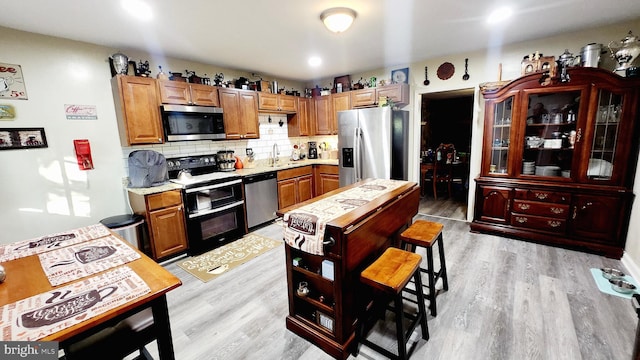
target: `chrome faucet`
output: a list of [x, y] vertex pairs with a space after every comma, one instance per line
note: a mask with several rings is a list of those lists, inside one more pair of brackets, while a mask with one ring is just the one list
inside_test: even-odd
[[272, 159], [272, 163], [274, 167], [276, 166], [279, 159], [278, 160], [278, 155], [280, 155], [277, 143], [274, 143], [272, 153], [273, 158]]

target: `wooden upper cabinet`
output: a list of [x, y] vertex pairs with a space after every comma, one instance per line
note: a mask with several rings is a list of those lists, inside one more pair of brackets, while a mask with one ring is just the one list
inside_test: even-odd
[[322, 96], [314, 98], [315, 106], [315, 135], [332, 135], [334, 130], [332, 126], [331, 103], [331, 96]]
[[240, 103], [242, 128], [244, 136], [241, 135], [242, 138], [259, 138], [259, 123], [258, 110], [257, 95], [255, 91], [244, 90], [240, 90], [240, 95], [239, 99]]
[[224, 113], [224, 122], [226, 138], [230, 140], [234, 139], [259, 138], [258, 103], [256, 91], [243, 90], [228, 88], [221, 88], [219, 91], [220, 103]]
[[217, 88], [212, 86], [199, 84], [194, 84], [183, 82], [167, 80], [158, 80], [158, 87], [162, 104], [169, 104], [193, 105], [208, 106], [213, 106], [217, 107], [220, 105], [219, 101]]
[[331, 95], [332, 103], [331, 117], [332, 125], [331, 124], [332, 130], [333, 135], [337, 134], [338, 128], [338, 121], [337, 112], [351, 109], [351, 104], [350, 100], [351, 98], [349, 92], [345, 92], [341, 93], [335, 93]]
[[146, 144], [158, 144], [163, 143], [163, 133], [162, 122], [159, 107], [159, 97], [155, 79], [143, 77], [117, 75], [111, 79], [120, 138], [123, 146]]
[[217, 88], [213, 86], [201, 84], [190, 84], [191, 90], [191, 97], [193, 104], [198, 105], [219, 107], [219, 101]]
[[351, 99], [350, 98], [352, 108], [368, 107], [377, 106], [381, 97], [383, 96], [393, 101], [396, 105], [403, 106], [409, 103], [409, 84], [393, 84], [374, 88], [367, 88], [356, 90], [349, 92]]
[[258, 107], [260, 111], [272, 111], [290, 113], [295, 113], [297, 110], [297, 97], [288, 95], [275, 94], [263, 92], [258, 92]]
[[349, 92], [351, 97], [350, 101], [353, 108], [362, 107], [375, 106], [377, 103], [376, 88], [363, 88], [365, 89], [354, 90]]
[[313, 99], [299, 97], [297, 98], [298, 104], [297, 106], [298, 110], [295, 114], [289, 116], [287, 121], [288, 131], [288, 136], [309, 136], [313, 134], [312, 130], [312, 126], [314, 111], [314, 103]]
[[410, 101], [409, 96], [409, 85], [404, 83], [399, 84], [394, 84], [388, 85], [381, 87], [376, 87], [376, 103], [380, 97], [384, 96], [393, 101], [396, 105], [403, 106], [409, 104]]

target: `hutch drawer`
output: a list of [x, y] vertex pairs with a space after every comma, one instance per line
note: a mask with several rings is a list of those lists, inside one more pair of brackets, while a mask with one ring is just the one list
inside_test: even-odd
[[562, 219], [566, 219], [569, 212], [569, 205], [565, 204], [559, 204], [538, 202], [522, 200], [514, 200], [512, 211], [515, 213], [533, 215], [543, 216]]

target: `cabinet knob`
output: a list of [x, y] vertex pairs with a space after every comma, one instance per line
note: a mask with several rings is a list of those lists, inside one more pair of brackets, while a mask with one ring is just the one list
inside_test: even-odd
[[328, 239], [323, 241], [323, 245], [327, 246], [331, 246], [335, 245], [336, 240], [332, 237], [330, 235]]

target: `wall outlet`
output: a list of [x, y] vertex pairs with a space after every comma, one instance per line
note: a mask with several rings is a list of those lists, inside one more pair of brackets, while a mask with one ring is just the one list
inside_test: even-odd
[[129, 177], [123, 177], [122, 180], [122, 184], [125, 188], [126, 187], [129, 185]]

